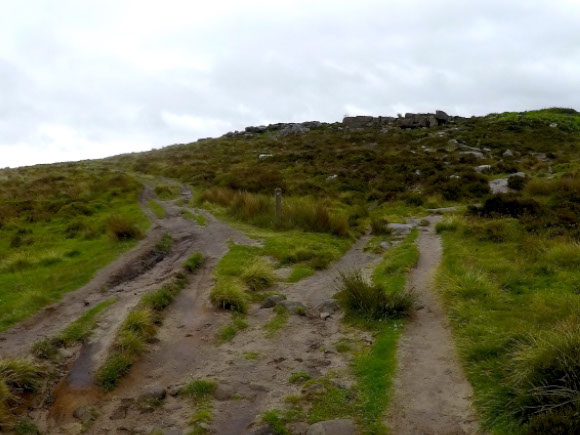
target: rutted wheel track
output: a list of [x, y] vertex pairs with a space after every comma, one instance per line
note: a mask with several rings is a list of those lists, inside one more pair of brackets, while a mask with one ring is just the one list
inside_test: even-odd
[[[73, 412], [80, 406], [87, 405], [99, 407], [101, 399], [108, 397], [93, 384], [94, 373], [105, 359], [113, 343], [118, 328], [130, 310], [138, 304], [142, 294], [157, 289], [172, 278], [175, 273], [182, 271], [184, 261], [194, 251], [201, 252], [207, 259], [206, 264], [196, 274], [182, 293], [196, 292], [197, 286], [211, 283], [211, 271], [217, 260], [227, 252], [227, 242], [231, 239], [240, 243], [257, 243], [207, 213], [203, 212], [207, 220], [207, 226], [200, 226], [193, 220], [182, 216], [176, 200], [163, 202], [167, 215], [163, 220], [156, 220], [161, 229], [161, 233], [168, 233], [175, 239], [170, 255], [164, 259], [149, 271], [129, 282], [119, 285], [122, 297], [102, 317], [98, 327], [87, 344], [82, 347], [79, 357], [73, 360], [67, 375], [61, 379], [54, 392], [54, 402], [50, 408], [40, 412], [36, 420], [41, 421], [49, 433], [60, 433], [61, 428], [73, 420]], [[182, 191], [182, 198], [187, 202], [191, 194], [185, 187]], [[149, 195], [144, 195], [143, 201], [148, 199]], [[152, 213], [147, 210], [149, 216], [153, 219]], [[179, 296], [174, 304], [179, 304]]]

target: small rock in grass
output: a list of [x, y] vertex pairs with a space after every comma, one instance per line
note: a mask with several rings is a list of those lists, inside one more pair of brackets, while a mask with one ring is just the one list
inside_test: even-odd
[[332, 420], [318, 422], [311, 425], [308, 429], [306, 433], [308, 435], [352, 435], [356, 434], [356, 427], [353, 421], [349, 419], [338, 419]]
[[320, 318], [323, 320], [325, 320], [331, 316], [331, 314], [327, 312], [324, 312], [320, 313]]
[[380, 243], [379, 246], [380, 249], [386, 250], [390, 248], [391, 248], [392, 244], [386, 241], [384, 241]]
[[285, 299], [283, 297], [279, 295], [272, 295], [264, 300], [261, 305], [260, 308], [272, 308]]

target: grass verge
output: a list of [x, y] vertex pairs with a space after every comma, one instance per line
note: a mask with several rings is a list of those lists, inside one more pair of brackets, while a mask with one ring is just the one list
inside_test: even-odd
[[444, 221], [438, 228], [443, 238], [443, 259], [437, 277], [437, 286], [444, 299], [461, 358], [475, 391], [475, 403], [481, 415], [485, 430], [498, 433], [574, 433], [579, 431], [580, 385], [578, 378], [580, 371], [580, 302], [578, 298], [580, 271], [576, 266], [577, 244], [567, 238], [553, 239], [543, 233], [528, 233], [520, 222], [507, 218], [487, 219], [454, 217]]

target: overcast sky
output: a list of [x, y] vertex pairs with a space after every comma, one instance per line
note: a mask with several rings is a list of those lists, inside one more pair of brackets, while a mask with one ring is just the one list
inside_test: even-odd
[[580, 1], [574, 0], [376, 0], [325, 1], [185, 0], [132, 1], [124, 0], [1, 0], [0, 5], [0, 168], [107, 156], [185, 142], [257, 124], [313, 120], [338, 121], [346, 114], [394, 115], [399, 112], [419, 112], [440, 109], [463, 116], [557, 106], [580, 108]]

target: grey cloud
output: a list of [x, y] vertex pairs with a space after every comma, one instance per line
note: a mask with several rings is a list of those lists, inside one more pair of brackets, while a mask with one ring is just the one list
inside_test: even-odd
[[483, 114], [494, 111], [534, 109], [554, 105], [573, 107], [579, 103], [580, 89], [580, 5], [570, 0], [536, 1], [529, 0], [470, 2], [456, 0], [424, 1], [284, 1], [280, 2], [217, 0], [209, 4], [176, 0], [146, 3], [133, 1], [37, 2], [8, 1], [0, 9], [0, 164], [31, 164], [66, 158], [92, 157], [186, 141], [266, 122], [314, 120], [335, 121], [347, 112], [393, 115], [398, 111], [425, 111], [439, 108], [462, 115]]

